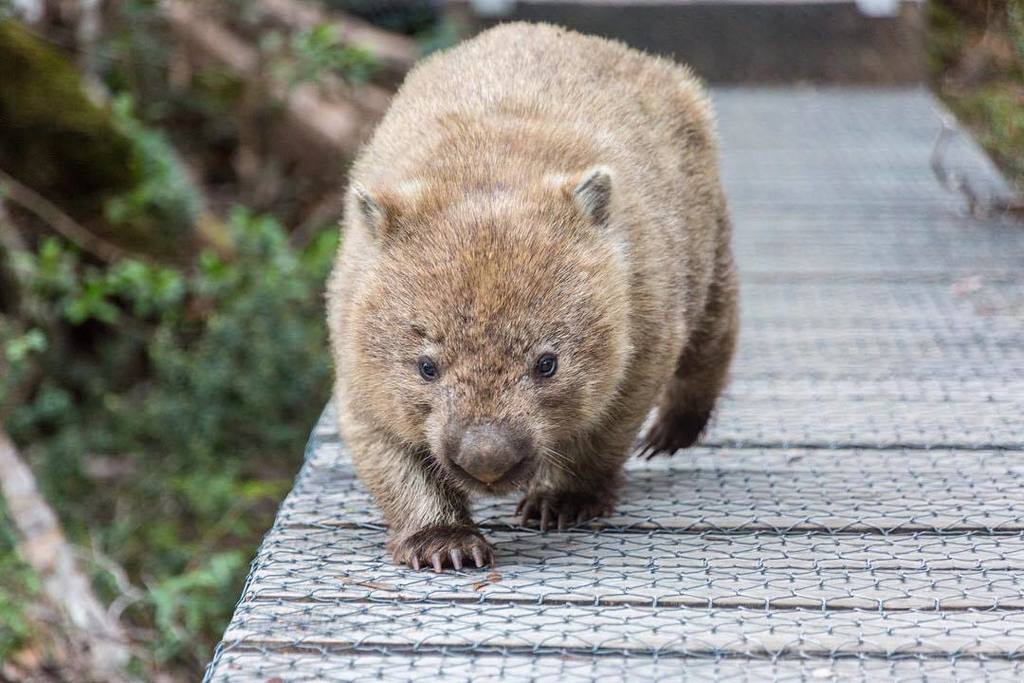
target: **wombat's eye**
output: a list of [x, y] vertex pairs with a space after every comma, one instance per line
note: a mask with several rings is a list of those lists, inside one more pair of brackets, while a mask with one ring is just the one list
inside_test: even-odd
[[435, 362], [430, 357], [422, 356], [417, 361], [417, 365], [419, 373], [424, 380], [429, 381], [435, 380], [439, 374], [439, 370]]
[[536, 372], [540, 377], [549, 378], [553, 376], [557, 371], [558, 363], [557, 358], [554, 354], [546, 353], [539, 357], [536, 364]]

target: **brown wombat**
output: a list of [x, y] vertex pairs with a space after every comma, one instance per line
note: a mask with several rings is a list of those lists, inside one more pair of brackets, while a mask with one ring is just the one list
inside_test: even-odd
[[343, 244], [328, 288], [328, 317], [337, 375], [335, 398], [342, 434], [352, 452], [358, 474], [376, 497], [390, 526], [389, 548], [395, 560], [419, 568], [492, 563], [492, 550], [469, 516], [468, 496], [526, 490], [518, 511], [525, 523], [563, 527], [612, 511], [624, 462], [651, 407], [658, 405], [657, 418], [642, 442], [646, 453], [670, 452], [696, 442], [723, 387], [735, 345], [737, 287], [729, 241], [730, 227], [716, 166], [716, 142], [710, 105], [700, 84], [687, 69], [609, 41], [548, 26], [517, 23], [499, 26], [415, 67], [351, 171]]

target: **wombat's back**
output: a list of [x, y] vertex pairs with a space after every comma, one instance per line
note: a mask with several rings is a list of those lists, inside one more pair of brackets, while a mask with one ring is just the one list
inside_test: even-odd
[[409, 75], [358, 166], [373, 174], [383, 168], [398, 169], [423, 163], [415, 152], [433, 147], [463, 121], [526, 119], [558, 126], [568, 137], [552, 141], [552, 146], [560, 146], [570, 164], [577, 152], [572, 142], [592, 143], [604, 162], [622, 161], [620, 173], [662, 159], [670, 168], [679, 164], [677, 142], [681, 135], [713, 148], [713, 119], [703, 87], [687, 68], [640, 52], [619, 43], [543, 24], [511, 23], [495, 27], [470, 40], [424, 61]]

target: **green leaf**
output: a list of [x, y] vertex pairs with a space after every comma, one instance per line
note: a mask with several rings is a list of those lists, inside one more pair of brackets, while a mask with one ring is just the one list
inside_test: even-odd
[[8, 341], [5, 346], [5, 354], [7, 358], [12, 364], [22, 362], [30, 355], [34, 353], [40, 353], [46, 350], [48, 346], [47, 340], [45, 334], [37, 328], [33, 328], [21, 336]]

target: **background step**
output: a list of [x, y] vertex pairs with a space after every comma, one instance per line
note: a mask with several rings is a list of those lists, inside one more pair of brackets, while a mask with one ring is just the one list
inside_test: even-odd
[[901, 84], [920, 82], [927, 76], [923, 43], [924, 3], [919, 0], [518, 0], [479, 0], [469, 3], [483, 28], [498, 21], [521, 20], [551, 22], [583, 32], [615, 38], [653, 53], [669, 55], [694, 67], [703, 78], [714, 83], [744, 82], [777, 83], [795, 82]]

